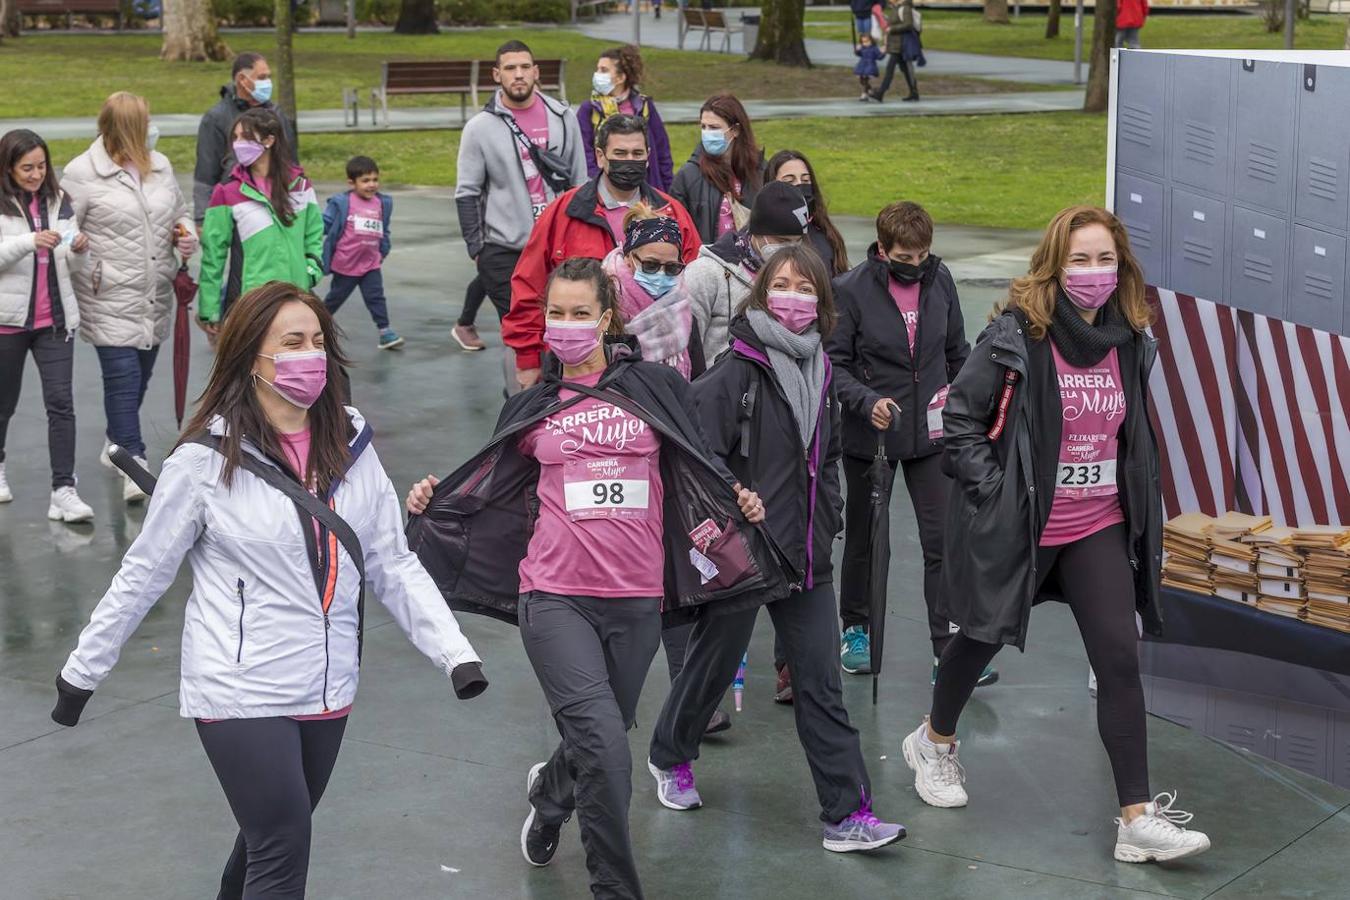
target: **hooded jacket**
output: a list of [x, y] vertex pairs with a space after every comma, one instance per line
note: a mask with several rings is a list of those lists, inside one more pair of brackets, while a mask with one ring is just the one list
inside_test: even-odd
[[701, 247], [697, 257], [683, 272], [684, 285], [691, 299], [691, 308], [706, 359], [711, 364], [730, 347], [729, 325], [750, 291], [755, 276], [742, 264], [745, 256], [734, 232], [728, 232], [712, 244]]
[[843, 526], [838, 464], [841, 453], [839, 406], [835, 396], [828, 356], [820, 411], [812, 444], [803, 450], [799, 429], [790, 406], [774, 376], [766, 349], [743, 315], [731, 323], [731, 352], [724, 354], [694, 386], [702, 428], [713, 452], [723, 461], [742, 485], [760, 495], [766, 511], [766, 526], [791, 567], [804, 575], [797, 587], [808, 589], [832, 580], [832, 545]]
[[930, 440], [927, 413], [930, 399], [955, 378], [970, 352], [955, 284], [947, 267], [935, 256], [920, 282], [919, 311], [914, 353], [910, 351], [905, 322], [889, 291], [889, 268], [876, 243], [870, 246], [866, 260], [833, 282], [838, 321], [825, 343], [835, 367], [837, 389], [843, 410], [844, 453], [854, 458], [871, 459], [877, 448], [877, 432], [870, 420], [873, 407], [881, 398], [895, 399], [901, 411], [899, 427], [886, 432], [886, 455], [892, 460], [914, 459], [941, 452], [941, 438]]
[[[612, 403], [644, 419], [661, 437], [660, 471], [664, 490], [665, 593], [662, 612], [689, 612], [748, 596], [758, 597], [760, 603], [788, 595], [790, 579], [768, 531], [746, 522], [738, 507], [730, 473], [709, 454], [690, 387], [672, 367], [644, 362], [627, 342], [626, 353], [617, 351], [595, 388]], [[410, 518], [407, 530], [409, 546], [417, 553], [452, 609], [479, 613], [515, 623], [519, 600], [519, 564], [525, 557], [539, 507], [536, 493], [540, 464], [518, 452], [518, 438], [527, 429], [584, 398], [583, 394], [560, 404], [558, 391], [566, 385], [554, 370], [535, 386], [511, 397], [503, 408], [493, 438], [483, 450], [438, 484], [424, 513]], [[703, 552], [718, 572], [706, 583], [691, 561], [692, 533], [710, 519], [722, 532]]]
[[[172, 583], [185, 556], [191, 567], [193, 586], [186, 607], [182, 644], [180, 711], [186, 717], [219, 719], [306, 715], [341, 709], [353, 703], [358, 683], [359, 575], [344, 546], [323, 528], [316, 539], [312, 518], [299, 516], [291, 499], [241, 466], [229, 489], [221, 482], [224, 458], [216, 449], [185, 442], [166, 459], [141, 530], [62, 671], [61, 678], [79, 690], [92, 691], [105, 679], [135, 628]], [[449, 676], [460, 665], [480, 660], [437, 594], [436, 588], [404, 541], [401, 502], [370, 443], [371, 432], [358, 412], [349, 408], [353, 433], [349, 468], [325, 498], [356, 533], [363, 550], [365, 570], [373, 591], [417, 648]], [[246, 441], [243, 450], [287, 472], [291, 470]], [[210, 429], [217, 436], [226, 432], [219, 418]]]
[[63, 170], [62, 185], [69, 191], [76, 214], [89, 241], [87, 264], [73, 272], [74, 289], [81, 307], [81, 338], [97, 346], [151, 349], [167, 339], [175, 304], [173, 280], [180, 263], [174, 248], [176, 225], [190, 230], [194, 227], [168, 158], [152, 150], [150, 171], [143, 173], [139, 182], [109, 156], [100, 137]]
[[[545, 315], [542, 301], [550, 273], [567, 258], [582, 257], [603, 260], [618, 243], [603, 213], [604, 205], [600, 197], [597, 177], [559, 196], [542, 213], [530, 234], [511, 278], [511, 305], [502, 322], [503, 342], [515, 351], [517, 370], [538, 369], [544, 348]], [[688, 214], [680, 204], [667, 195], [644, 183], [640, 189], [641, 200], [658, 213], [676, 219], [683, 239], [682, 261], [689, 263], [698, 254], [699, 240]]]
[[[488, 100], [483, 110], [472, 117], [462, 131], [457, 160], [455, 198], [460, 228], [470, 256], [476, 259], [486, 243], [518, 250], [525, 246], [534, 224], [533, 210], [520, 157], [520, 144], [506, 121], [513, 115], [500, 101], [500, 90]], [[586, 160], [590, 151], [582, 139], [576, 116], [566, 103], [536, 92], [548, 112], [549, 135], [547, 149], [568, 161], [572, 185], [580, 185], [587, 180]]]
[[[0, 209], [0, 326], [15, 328], [31, 328], [35, 312], [36, 292], [35, 277], [36, 261], [34, 237], [37, 231], [43, 229], [44, 223], [31, 221], [28, 194], [16, 201], [23, 206], [23, 215], [16, 215], [12, 208]], [[49, 268], [49, 288], [53, 306], [54, 326], [73, 334], [80, 326], [80, 315], [71, 276], [85, 265], [87, 254], [73, 254], [69, 244], [63, 242], [51, 251], [53, 264]], [[47, 204], [45, 227], [65, 235], [79, 232], [73, 207], [65, 191], [61, 191]]]
[[286, 226], [276, 213], [268, 194], [254, 185], [247, 169], [237, 165], [229, 180], [215, 188], [201, 236], [202, 257], [199, 284], [199, 318], [209, 322], [218, 322], [222, 314], [221, 291], [227, 257], [242, 261], [240, 294], [273, 280], [287, 282], [310, 291], [322, 276], [324, 225], [314, 189], [300, 169], [292, 170], [289, 194], [294, 217]]
[[[1053, 501], [1062, 426], [1062, 408], [1049, 336], [1034, 341], [1020, 312], [1007, 310], [988, 325], [953, 383], [944, 412], [946, 462], [954, 480], [946, 523], [941, 589], [937, 611], [977, 641], [1024, 646], [1033, 603], [1061, 596], [1057, 584], [1048, 583], [1036, 592], [1038, 547]], [[1158, 602], [1162, 556], [1162, 509], [1157, 445], [1148, 410], [1148, 377], [1157, 353], [1156, 340], [1140, 332], [1117, 351], [1127, 407], [1120, 437], [1117, 474], [1138, 612], [1149, 634], [1162, 633]], [[1016, 373], [1001, 433], [990, 439], [1011, 372]]]
[[[719, 238], [718, 225], [723, 195], [703, 174], [698, 163], [704, 152], [700, 144], [676, 174], [669, 193], [687, 209], [696, 227], [702, 243], [711, 245]], [[760, 186], [743, 183], [740, 202], [747, 208], [752, 207]], [[759, 181], [762, 186], [767, 166], [762, 158], [759, 162]]]
[[[330, 274], [332, 259], [338, 244], [346, 228], [350, 207], [351, 191], [344, 191], [329, 198], [322, 215], [324, 231], [321, 265], [324, 274]], [[383, 228], [379, 249], [382, 261], [391, 250], [391, 225], [393, 198], [379, 191], [376, 195], [380, 203]]]
[[[650, 97], [635, 92], [630, 95], [637, 115], [644, 117], [647, 123], [647, 133], [649, 153], [647, 183], [660, 190], [669, 192], [674, 176], [672, 154], [668, 135], [655, 103]], [[594, 99], [588, 99], [578, 107], [577, 114], [583, 145], [588, 148], [595, 147], [595, 135], [603, 119], [602, 106]], [[592, 151], [585, 156], [589, 178], [595, 178], [601, 170]]]
[[[238, 97], [233, 83], [220, 87], [218, 101], [203, 115], [197, 132], [196, 157], [193, 180], [193, 219], [199, 223], [203, 222], [215, 187], [228, 179], [237, 164], [232, 152], [232, 131], [234, 123], [241, 113], [256, 106]], [[277, 113], [291, 146], [295, 147], [295, 135], [289, 120], [270, 101], [259, 106]]]

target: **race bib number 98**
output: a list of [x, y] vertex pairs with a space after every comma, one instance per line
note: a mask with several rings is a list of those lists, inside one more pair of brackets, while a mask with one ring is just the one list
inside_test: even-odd
[[599, 518], [632, 518], [645, 519], [648, 514], [650, 486], [648, 463], [646, 459], [610, 459], [572, 461], [565, 464], [564, 473], [565, 506], [570, 518], [575, 521]]
[[1109, 496], [1118, 493], [1116, 477], [1117, 460], [1113, 459], [1106, 459], [1090, 462], [1068, 462], [1061, 460], [1057, 473], [1055, 495], [1078, 498]]

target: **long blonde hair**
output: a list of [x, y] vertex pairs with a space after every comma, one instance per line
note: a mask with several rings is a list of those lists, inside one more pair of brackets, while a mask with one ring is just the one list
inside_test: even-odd
[[1051, 220], [1041, 241], [1032, 256], [1028, 273], [1012, 282], [1006, 302], [994, 306], [995, 316], [1007, 309], [1018, 309], [1027, 317], [1032, 337], [1039, 340], [1044, 338], [1052, 317], [1058, 295], [1060, 274], [1068, 259], [1071, 233], [1079, 229], [1093, 224], [1105, 226], [1113, 237], [1118, 263], [1118, 284], [1115, 300], [1125, 318], [1136, 331], [1142, 331], [1153, 322], [1153, 312], [1146, 299], [1142, 270], [1131, 250], [1126, 228], [1114, 214], [1099, 207], [1081, 205], [1064, 209]]
[[135, 166], [143, 176], [147, 175], [151, 167], [151, 158], [147, 140], [149, 125], [149, 105], [143, 97], [124, 91], [119, 91], [109, 96], [103, 105], [97, 121], [97, 126], [106, 151], [113, 160], [120, 165], [130, 164]]

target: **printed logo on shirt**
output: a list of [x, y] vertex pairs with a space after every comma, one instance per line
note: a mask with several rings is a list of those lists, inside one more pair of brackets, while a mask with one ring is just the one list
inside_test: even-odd
[[1074, 422], [1086, 415], [1104, 415], [1107, 425], [1125, 414], [1125, 395], [1109, 366], [1093, 367], [1082, 373], [1057, 373], [1065, 422]]
[[621, 409], [608, 405], [601, 405], [582, 411], [555, 417], [546, 417], [543, 424], [552, 435], [564, 437], [558, 448], [565, 454], [575, 454], [589, 447], [599, 446], [621, 452], [646, 432], [647, 426], [643, 420], [629, 416]]

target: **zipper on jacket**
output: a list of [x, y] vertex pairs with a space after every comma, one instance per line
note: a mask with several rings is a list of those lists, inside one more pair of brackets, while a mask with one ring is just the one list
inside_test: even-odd
[[325, 611], [323, 615], [324, 624], [325, 654], [325, 663], [322, 698], [324, 707], [323, 712], [326, 713], [330, 712], [327, 696], [329, 669], [329, 639], [330, 621], [328, 613]]
[[240, 577], [237, 581], [237, 594], [239, 602], [239, 633], [236, 663], [239, 664], [242, 662], [242, 650], [244, 642], [245, 593], [245, 581]]

